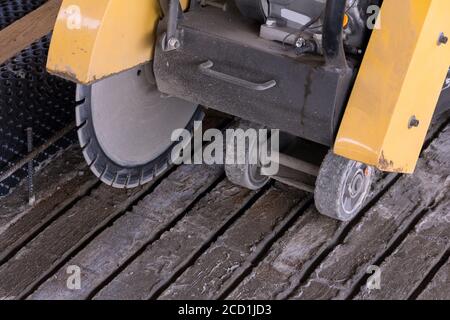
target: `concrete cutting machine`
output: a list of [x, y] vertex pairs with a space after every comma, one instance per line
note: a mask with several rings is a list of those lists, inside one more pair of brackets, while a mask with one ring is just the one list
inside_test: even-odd
[[[448, 74], [450, 62], [450, 0], [132, 0], [64, 0], [55, 25], [47, 66], [48, 72], [78, 83], [76, 116], [80, 143], [88, 165], [102, 181], [114, 187], [129, 188], [140, 186], [161, 175], [171, 163], [171, 152], [177, 144], [171, 138], [175, 129], [195, 130], [194, 121], [202, 119], [204, 109], [211, 108], [241, 119], [242, 127], [279, 129], [280, 149], [276, 157], [279, 167], [277, 174], [267, 172], [266, 166], [257, 161], [225, 165], [227, 176], [235, 184], [252, 189], [261, 189], [271, 178], [314, 193], [318, 212], [336, 219], [351, 220], [361, 209], [372, 184], [375, 170], [400, 173], [413, 173], [433, 115], [448, 109], [450, 78]], [[245, 160], [259, 152], [250, 142], [245, 149]]]

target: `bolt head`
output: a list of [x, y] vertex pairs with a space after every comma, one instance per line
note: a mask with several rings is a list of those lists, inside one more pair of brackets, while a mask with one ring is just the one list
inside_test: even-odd
[[177, 38], [173, 37], [168, 40], [168, 46], [172, 48], [175, 48], [176, 49], [180, 47], [180, 42]]
[[409, 119], [408, 128], [410, 129], [414, 128], [419, 127], [420, 123], [420, 121], [415, 117], [417, 116], [413, 116]]
[[300, 37], [296, 40], [295, 45], [297, 48], [301, 48], [305, 46], [306, 44], [306, 40], [304, 38]]
[[449, 39], [444, 33], [441, 33], [438, 40], [438, 45], [444, 45], [448, 43]]

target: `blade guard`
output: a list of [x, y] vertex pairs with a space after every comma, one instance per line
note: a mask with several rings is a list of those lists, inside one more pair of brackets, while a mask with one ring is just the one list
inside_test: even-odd
[[[47, 70], [51, 73], [78, 83], [87, 85], [109, 76], [150, 61], [153, 57], [157, 24], [161, 16], [159, 1], [139, 0], [128, 1], [120, 0], [64, 0], [58, 15], [54, 30], [47, 63]], [[185, 9], [188, 4], [188, 0], [181, 1]]]
[[419, 0], [415, 1], [383, 0], [380, 16], [381, 27], [373, 32], [339, 130], [334, 149], [335, 153], [344, 157], [372, 165], [383, 171], [405, 173], [413, 173], [442, 88], [450, 63], [450, 44], [440, 40], [444, 36], [450, 36], [450, 0]]

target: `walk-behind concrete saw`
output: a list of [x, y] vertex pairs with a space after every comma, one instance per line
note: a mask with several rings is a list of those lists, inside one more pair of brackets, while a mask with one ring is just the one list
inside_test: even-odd
[[[243, 127], [276, 129], [280, 131], [279, 151], [270, 159], [279, 165], [278, 173], [268, 172], [261, 161], [225, 165], [227, 175], [232, 182], [250, 189], [260, 189], [272, 178], [302, 189], [315, 192], [316, 206], [322, 214], [345, 221], [354, 217], [363, 206], [376, 170], [401, 173], [413, 173], [433, 115], [448, 109], [448, 68], [450, 64], [450, 16], [450, 2], [446, 0], [399, 1], [395, 0], [199, 0], [135, 1], [109, 0], [64, 0], [54, 30], [47, 66], [49, 72], [78, 83], [76, 112], [79, 138], [86, 159], [93, 172], [104, 182], [115, 187], [130, 188], [144, 184], [161, 174], [173, 161], [171, 154], [176, 145], [172, 138], [174, 130], [184, 128], [190, 132], [194, 130], [194, 121], [202, 119], [204, 109], [211, 108], [243, 119]], [[247, 143], [244, 159], [259, 158], [257, 144]]]

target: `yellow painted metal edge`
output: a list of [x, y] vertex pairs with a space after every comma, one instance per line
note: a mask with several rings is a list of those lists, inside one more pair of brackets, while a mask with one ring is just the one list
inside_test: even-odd
[[[150, 61], [153, 57], [157, 24], [161, 16], [159, 1], [141, 0], [126, 1], [122, 0], [64, 0], [58, 15], [54, 30], [47, 63], [48, 71], [61, 77], [83, 84], [88, 84], [109, 76]], [[189, 0], [182, 0], [183, 7], [187, 8]]]
[[450, 0], [384, 0], [380, 15], [381, 28], [373, 32], [343, 118], [334, 147], [334, 152], [344, 157], [369, 164], [384, 171], [410, 173], [414, 170], [440, 94], [450, 63], [450, 45], [437, 43], [441, 33], [450, 36]]

